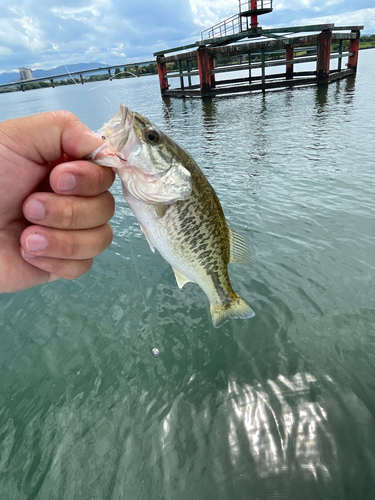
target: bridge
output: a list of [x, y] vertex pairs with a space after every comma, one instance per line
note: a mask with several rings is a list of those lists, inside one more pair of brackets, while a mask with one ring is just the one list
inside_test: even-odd
[[6, 88], [21, 87], [21, 90], [25, 91], [24, 85], [26, 84], [43, 81], [50, 81], [52, 86], [55, 87], [54, 80], [61, 79], [68, 77], [79, 76], [80, 83], [84, 85], [83, 75], [85, 74], [103, 72], [108, 72], [109, 80], [113, 76], [111, 72], [112, 70], [121, 69], [132, 68], [146, 65], [151, 64], [155, 64], [155, 59], [150, 61], [145, 61], [128, 64], [115, 65], [111, 66], [100, 67], [92, 69], [78, 71], [74, 71], [51, 76], [47, 76], [24, 80], [15, 81], [10, 83], [4, 84], [0, 84], [0, 88]]

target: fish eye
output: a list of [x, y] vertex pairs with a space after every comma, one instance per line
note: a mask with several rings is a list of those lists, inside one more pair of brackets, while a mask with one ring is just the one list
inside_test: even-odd
[[159, 143], [160, 138], [159, 133], [155, 130], [150, 129], [145, 132], [145, 138], [148, 143], [154, 145]]

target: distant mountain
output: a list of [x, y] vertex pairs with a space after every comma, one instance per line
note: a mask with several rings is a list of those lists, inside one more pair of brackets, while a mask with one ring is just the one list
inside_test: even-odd
[[[106, 67], [106, 64], [96, 63], [79, 63], [77, 64], [63, 65], [47, 70], [39, 69], [33, 70], [33, 75], [35, 78], [52, 76], [69, 72], [81, 71], [86, 70]], [[0, 73], [0, 84], [4, 84], [13, 82], [19, 79], [19, 74], [14, 72], [10, 73]]]

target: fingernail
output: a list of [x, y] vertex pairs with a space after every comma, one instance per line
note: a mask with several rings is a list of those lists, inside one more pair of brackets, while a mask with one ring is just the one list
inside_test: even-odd
[[57, 180], [57, 186], [60, 191], [70, 191], [75, 187], [76, 183], [76, 179], [74, 175], [69, 173], [61, 173]]
[[47, 241], [45, 237], [41, 235], [36, 233], [31, 233], [26, 239], [26, 246], [28, 251], [32, 252], [36, 252], [44, 250], [47, 246]]
[[45, 213], [45, 209], [44, 205], [40, 202], [36, 200], [30, 200], [26, 205], [24, 211], [24, 213], [27, 219], [31, 220], [35, 220], [39, 221], [44, 219]]
[[36, 256], [27, 252], [22, 248], [21, 249], [21, 253], [23, 258], [26, 259], [34, 259]]

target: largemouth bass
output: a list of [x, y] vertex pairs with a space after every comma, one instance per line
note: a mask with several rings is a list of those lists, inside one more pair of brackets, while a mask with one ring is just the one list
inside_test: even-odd
[[153, 252], [157, 249], [164, 259], [172, 266], [178, 286], [182, 288], [188, 281], [198, 284], [207, 296], [210, 303], [210, 310], [213, 324], [216, 328], [230, 318], [251, 318], [255, 313], [245, 301], [235, 293], [230, 282], [227, 268], [228, 262], [241, 263], [249, 263], [249, 247], [246, 241], [231, 229], [226, 221], [220, 202], [214, 190], [203, 173], [189, 153], [145, 117], [121, 104], [120, 109], [112, 119], [104, 124], [98, 133], [107, 140], [102, 146], [92, 153], [91, 159], [101, 165], [112, 167], [121, 179], [124, 197], [138, 220], [149, 244]]

